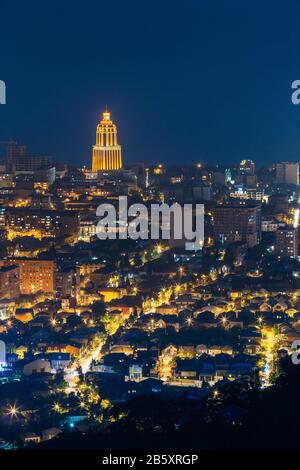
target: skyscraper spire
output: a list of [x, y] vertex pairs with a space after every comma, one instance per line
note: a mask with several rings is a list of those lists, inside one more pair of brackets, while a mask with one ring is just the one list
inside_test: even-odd
[[93, 172], [109, 170], [108, 171], [118, 170], [122, 168], [121, 146], [117, 142], [117, 127], [111, 119], [110, 117], [110, 113], [107, 109], [107, 104], [106, 106], [106, 110], [103, 114], [102, 119], [97, 127], [96, 134], [96, 143], [93, 147], [92, 168]]

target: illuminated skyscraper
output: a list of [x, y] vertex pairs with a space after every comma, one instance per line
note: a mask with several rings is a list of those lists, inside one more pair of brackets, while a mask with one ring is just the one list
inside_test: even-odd
[[255, 165], [253, 161], [251, 160], [243, 160], [240, 162], [239, 169], [239, 174], [244, 175], [254, 175], [255, 173]]
[[96, 145], [93, 146], [92, 169], [93, 172], [110, 170], [120, 170], [122, 166], [121, 146], [117, 142], [117, 128], [113, 121], [110, 118], [110, 113], [106, 111], [97, 127], [96, 134]]

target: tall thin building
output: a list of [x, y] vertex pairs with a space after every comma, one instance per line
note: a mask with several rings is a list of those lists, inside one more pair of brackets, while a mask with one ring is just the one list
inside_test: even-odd
[[111, 119], [110, 117], [110, 113], [106, 111], [97, 127], [96, 134], [96, 145], [93, 146], [92, 168], [92, 172], [103, 171], [121, 170], [122, 166], [121, 146], [117, 142], [117, 127]]
[[276, 231], [276, 239], [275, 252], [279, 258], [297, 258], [298, 254], [298, 229], [291, 226], [287, 226]]
[[20, 286], [19, 267], [15, 265], [8, 266], [4, 266], [0, 267], [0, 298], [12, 299], [16, 299], [20, 294]]

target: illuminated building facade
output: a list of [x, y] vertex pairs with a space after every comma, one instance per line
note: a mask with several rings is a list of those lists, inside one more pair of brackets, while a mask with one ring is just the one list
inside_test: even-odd
[[78, 215], [73, 213], [67, 212], [40, 209], [24, 208], [6, 208], [3, 215], [0, 208], [0, 226], [2, 226], [4, 219], [4, 225], [7, 231], [8, 239], [13, 239], [18, 236], [33, 236], [40, 239], [47, 237], [54, 238], [59, 236], [76, 235], [78, 234], [79, 220]]
[[122, 166], [121, 146], [117, 142], [117, 127], [111, 119], [110, 117], [110, 113], [106, 111], [97, 127], [96, 134], [96, 145], [93, 146], [92, 167], [92, 172], [103, 171], [121, 170]]
[[53, 293], [55, 288], [55, 284], [54, 279], [56, 266], [55, 261], [51, 260], [37, 259], [25, 259], [20, 258], [13, 260], [13, 264], [18, 266], [20, 271], [20, 290], [22, 294], [33, 294], [37, 292]]
[[291, 226], [287, 226], [276, 231], [276, 239], [275, 252], [279, 258], [297, 258], [298, 254], [298, 229]]

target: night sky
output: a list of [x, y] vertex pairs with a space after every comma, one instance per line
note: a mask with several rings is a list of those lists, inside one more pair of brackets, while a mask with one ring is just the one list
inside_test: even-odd
[[300, 156], [300, 107], [291, 103], [291, 82], [300, 78], [300, 1], [199, 0], [189, 1], [165, 0], [65, 2], [54, 0], [48, 2], [0, 0], [0, 79], [7, 83], [7, 105], [0, 105], [0, 141], [12, 137], [27, 145], [32, 152], [51, 154], [55, 160], [90, 165], [97, 121], [107, 104], [117, 125], [125, 163], [140, 161], [171, 164], [203, 162], [233, 163], [242, 158], [251, 158], [261, 165], [281, 160], [298, 160]]

